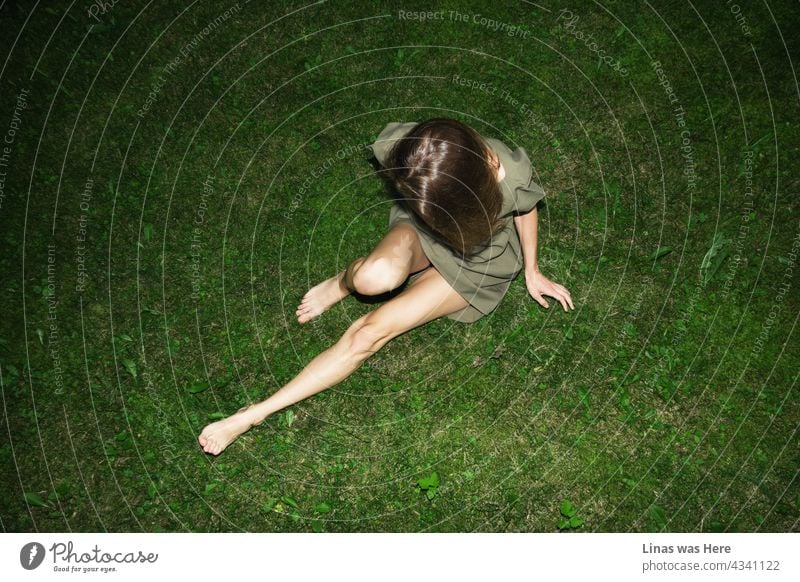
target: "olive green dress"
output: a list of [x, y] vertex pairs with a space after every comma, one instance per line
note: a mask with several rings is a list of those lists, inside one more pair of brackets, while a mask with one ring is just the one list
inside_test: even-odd
[[[485, 138], [499, 158], [505, 170], [505, 176], [500, 184], [503, 197], [503, 202], [500, 216], [506, 225], [494, 235], [490, 244], [479, 252], [463, 260], [444, 245], [430, 236], [419, 223], [417, 218], [395, 202], [389, 213], [389, 228], [399, 223], [407, 223], [413, 226], [418, 233], [422, 248], [431, 263], [457, 292], [470, 304], [466, 308], [445, 316], [456, 321], [472, 323], [494, 310], [501, 301], [513, 281], [524, 267], [522, 249], [513, 219], [515, 213], [523, 214], [531, 210], [545, 196], [545, 192], [532, 178], [532, 167], [526, 152], [522, 147], [512, 151], [502, 141], [492, 138]], [[391, 146], [413, 128], [418, 122], [390, 122], [380, 133], [375, 143], [369, 146], [378, 161], [384, 166], [385, 156]]]

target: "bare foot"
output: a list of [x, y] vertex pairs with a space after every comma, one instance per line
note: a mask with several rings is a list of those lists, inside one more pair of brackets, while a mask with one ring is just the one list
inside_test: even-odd
[[261, 424], [262, 421], [255, 422], [251, 413], [247, 412], [250, 406], [245, 406], [240, 409], [234, 414], [222, 420], [207, 425], [199, 436], [198, 440], [204, 451], [216, 455], [220, 453], [232, 442], [240, 435], [256, 424]]
[[316, 317], [349, 294], [349, 290], [346, 287], [343, 281], [343, 273], [340, 273], [311, 288], [304, 296], [296, 311], [298, 318], [298, 322], [302, 324], [307, 322]]

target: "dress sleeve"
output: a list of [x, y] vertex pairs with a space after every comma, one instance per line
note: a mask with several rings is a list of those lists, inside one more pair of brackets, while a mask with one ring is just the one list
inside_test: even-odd
[[503, 203], [500, 216], [503, 217], [526, 213], [534, 208], [546, 195], [543, 189], [532, 177], [532, 166], [524, 148], [518, 148], [512, 155], [512, 162], [507, 170], [507, 178], [503, 193]]
[[386, 155], [395, 142], [400, 139], [410, 131], [419, 122], [390, 122], [383, 129], [374, 143], [368, 146], [382, 166], [385, 166]]

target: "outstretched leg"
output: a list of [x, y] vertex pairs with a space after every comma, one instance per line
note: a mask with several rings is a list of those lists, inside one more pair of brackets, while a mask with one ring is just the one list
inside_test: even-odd
[[267, 399], [257, 404], [245, 407], [226, 419], [211, 424], [205, 427], [198, 439], [205, 452], [217, 455], [241, 434], [275, 412], [337, 384], [352, 374], [362, 363], [394, 337], [439, 317], [461, 310], [469, 304], [447, 282], [435, 268], [429, 268], [399, 294], [369, 313], [355, 320], [337, 343], [314, 358], [297, 376]]
[[367, 295], [373, 295], [383, 293], [399, 287], [411, 274], [428, 267], [430, 263], [424, 253], [415, 230], [412, 226], [406, 223], [398, 223], [393, 226], [368, 256], [355, 259], [345, 270], [311, 288], [303, 297], [296, 311], [299, 323], [303, 324], [324, 312], [353, 291]]

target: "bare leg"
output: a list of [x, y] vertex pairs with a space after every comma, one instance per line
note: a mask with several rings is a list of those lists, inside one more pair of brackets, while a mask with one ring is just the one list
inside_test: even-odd
[[[292, 381], [266, 401], [254, 406], [244, 407], [235, 414], [221, 421], [208, 425], [197, 439], [206, 452], [219, 453], [236, 437], [274, 412], [339, 382], [350, 375], [368, 355], [356, 351], [374, 326], [363, 326], [366, 316], [354, 322], [338, 343], [318, 356]], [[412, 272], [429, 267], [430, 263], [421, 247], [416, 230], [410, 225], [401, 223], [393, 226], [370, 254], [353, 261], [345, 271], [311, 289], [298, 310], [300, 324], [308, 321], [353, 290], [365, 294], [379, 294], [399, 286]]]
[[[318, 316], [353, 291], [372, 295], [389, 291], [401, 285], [410, 274], [428, 267], [430, 263], [420, 245], [415, 229], [408, 224], [400, 223], [391, 228], [375, 248], [368, 256], [355, 259], [345, 270], [311, 288], [304, 296], [296, 311], [299, 323], [303, 324]], [[356, 279], [362, 267], [372, 272], [368, 281], [362, 281], [360, 288], [356, 289]]]
[[447, 282], [435, 268], [428, 268], [402, 292], [376, 309], [355, 321], [336, 344], [313, 359], [296, 377], [267, 399], [257, 404], [242, 408], [234, 415], [206, 426], [198, 439], [205, 452], [217, 455], [241, 434], [277, 411], [337, 384], [349, 376], [367, 359], [393, 338], [413, 328], [466, 307], [467, 303]]
[[364, 262], [364, 256], [355, 260], [342, 272], [318, 284], [307, 291], [297, 309], [298, 322], [302, 324], [321, 314], [353, 291], [352, 277], [354, 272]]

